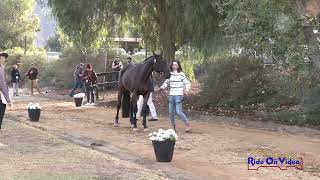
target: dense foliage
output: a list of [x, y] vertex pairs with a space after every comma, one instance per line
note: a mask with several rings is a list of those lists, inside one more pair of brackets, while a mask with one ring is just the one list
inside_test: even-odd
[[35, 33], [39, 28], [38, 18], [33, 15], [34, 4], [35, 0], [0, 0], [0, 21], [1, 25], [0, 30], [0, 49], [4, 50], [18, 46], [20, 47], [24, 47], [26, 42], [27, 48], [32, 48], [32, 44], [35, 37]]

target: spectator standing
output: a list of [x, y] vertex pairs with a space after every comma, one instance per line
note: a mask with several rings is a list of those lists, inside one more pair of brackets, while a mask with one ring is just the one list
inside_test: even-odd
[[95, 97], [94, 92], [96, 87], [97, 81], [97, 76], [91, 64], [87, 64], [86, 71], [84, 72], [84, 76], [86, 91], [87, 101], [86, 105], [95, 105]]
[[86, 92], [83, 82], [84, 69], [84, 65], [85, 64], [81, 63], [77, 65], [74, 72], [74, 86], [69, 94], [70, 97], [73, 97], [74, 93], [77, 88], [79, 88], [84, 92], [82, 93], [86, 93]]
[[38, 78], [37, 80], [38, 74], [38, 70], [35, 65], [35, 63], [33, 63], [32, 62], [31, 67], [28, 72], [27, 74], [26, 72], [26, 76], [28, 76], [30, 81], [30, 85], [31, 95], [33, 95], [33, 90], [35, 87], [40, 95], [41, 93], [41, 91], [38, 85]]
[[0, 92], [1, 96], [0, 107], [0, 131], [1, 129], [1, 128], [5, 112], [7, 104], [8, 105], [12, 106], [12, 104], [11, 100], [9, 96], [9, 89], [6, 82], [5, 77], [5, 73], [4, 66], [6, 58], [8, 58], [8, 54], [6, 53], [0, 53]]
[[19, 83], [21, 79], [20, 73], [18, 67], [18, 65], [16, 64], [14, 64], [12, 69], [11, 70], [11, 81], [13, 84], [13, 96], [19, 96]]

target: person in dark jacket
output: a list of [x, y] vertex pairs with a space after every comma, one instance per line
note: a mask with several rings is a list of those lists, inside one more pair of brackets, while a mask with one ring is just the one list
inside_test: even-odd
[[38, 72], [37, 67], [36, 69], [34, 62], [33, 64], [32, 62], [31, 67], [28, 72], [27, 74], [26, 72], [26, 76], [28, 76], [30, 81], [30, 85], [31, 95], [33, 95], [33, 88], [36, 88], [39, 94], [41, 94], [41, 91], [38, 85], [38, 84], [37, 80], [38, 82], [37, 75], [38, 77]]
[[0, 53], [0, 92], [1, 96], [0, 105], [0, 129], [1, 131], [1, 127], [2, 123], [6, 108], [7, 105], [10, 105], [12, 108], [12, 102], [9, 96], [9, 89], [6, 82], [5, 78], [5, 74], [4, 65], [5, 61], [8, 56], [8, 54], [6, 53]]
[[84, 65], [85, 64], [81, 63], [77, 65], [74, 72], [74, 86], [70, 93], [69, 94], [70, 97], [73, 97], [74, 93], [77, 88], [79, 88], [84, 92], [82, 93], [86, 93], [85, 86], [84, 88], [83, 81], [84, 69]]
[[87, 64], [86, 71], [85, 70], [84, 75], [85, 85], [86, 89], [87, 103], [86, 105], [95, 105], [95, 99], [94, 92], [96, 87], [97, 81], [97, 76], [91, 64]]
[[12, 69], [11, 70], [11, 81], [13, 84], [13, 96], [19, 96], [19, 83], [21, 79], [20, 73], [18, 67], [18, 65], [16, 64], [14, 64]]

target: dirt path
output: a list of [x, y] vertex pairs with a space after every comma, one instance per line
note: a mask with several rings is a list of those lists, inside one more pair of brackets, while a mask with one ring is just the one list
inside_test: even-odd
[[67, 142], [54, 135], [20, 123], [11, 121], [6, 121], [6, 128], [0, 132], [0, 180], [11, 180], [15, 179], [20, 180], [42, 179], [46, 180], [51, 179], [60, 179], [64, 180], [71, 179], [83, 180], [96, 179], [121, 179], [125, 180], [130, 179], [166, 179], [147, 169], [142, 167], [135, 163], [132, 163], [115, 158], [107, 154], [102, 153]]
[[[299, 134], [275, 131], [271, 131], [265, 128], [242, 127], [231, 125], [227, 123], [221, 123], [221, 119], [216, 122], [214, 117], [209, 117], [210, 122], [192, 121], [193, 132], [187, 134], [183, 132], [183, 126], [179, 121], [178, 126], [179, 139], [176, 146], [173, 162], [166, 164], [160, 163], [156, 163], [152, 146], [148, 136], [148, 132], [140, 131], [134, 132], [129, 128], [129, 119], [120, 119], [120, 127], [116, 128], [112, 126], [115, 113], [115, 109], [111, 108], [93, 107], [85, 107], [75, 108], [73, 102], [67, 102], [62, 100], [23, 96], [16, 99], [16, 104], [14, 109], [8, 109], [7, 116], [24, 122], [28, 122], [25, 105], [30, 101], [40, 102], [43, 107], [40, 123], [33, 123], [33, 124], [50, 131], [84, 139], [88, 138], [106, 145], [111, 145], [122, 152], [126, 153], [136, 158], [134, 161], [154, 169], [159, 169], [161, 172], [170, 174], [170, 168], [179, 175], [175, 176], [184, 178], [183, 173], [188, 175], [184, 177], [197, 177], [200, 179], [314, 179], [320, 179], [320, 131], [294, 127]], [[277, 168], [264, 168], [257, 171], [247, 171], [247, 157], [249, 153], [258, 149], [269, 152], [284, 153], [293, 154], [303, 158], [304, 162], [304, 170], [298, 170], [294, 168], [290, 168], [286, 171], [282, 171]], [[158, 122], [149, 122], [149, 127], [151, 131], [157, 130], [159, 128], [170, 128], [169, 120], [165, 117], [161, 117]], [[281, 129], [282, 125], [274, 125]]]

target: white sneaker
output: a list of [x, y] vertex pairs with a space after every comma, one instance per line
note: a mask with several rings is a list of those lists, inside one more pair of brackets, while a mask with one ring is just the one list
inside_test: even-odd
[[191, 132], [191, 130], [192, 130], [190, 126], [188, 126], [187, 128], [186, 126], [185, 132]]
[[0, 147], [9, 147], [7, 145], [0, 143]]
[[90, 106], [90, 103], [85, 103], [84, 106]]
[[92, 103], [89, 105], [94, 106], [95, 106], [95, 103]]

